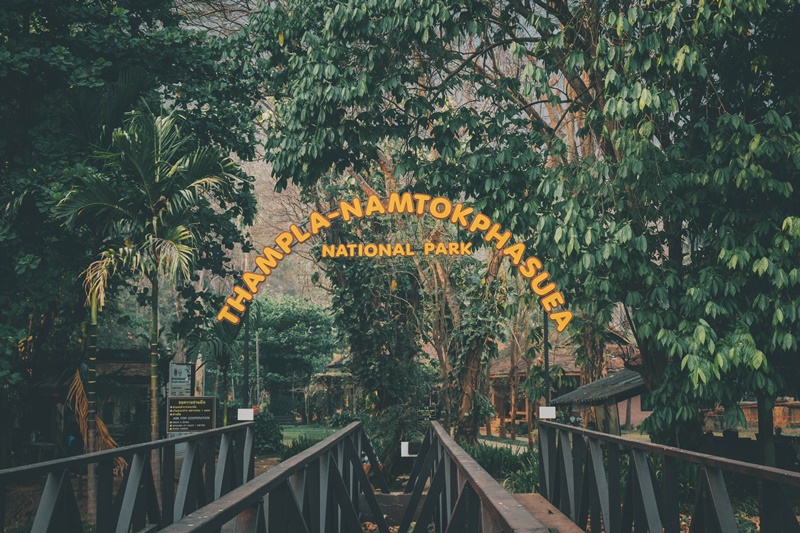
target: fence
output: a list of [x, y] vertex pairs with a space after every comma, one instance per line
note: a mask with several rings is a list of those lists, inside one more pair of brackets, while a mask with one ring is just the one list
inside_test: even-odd
[[697, 475], [693, 505], [685, 510], [693, 533], [705, 532], [726, 533], [739, 531], [728, 486], [733, 478], [757, 488], [758, 511], [761, 531], [765, 533], [785, 533], [800, 532], [795, 510], [787, 490], [796, 491], [800, 486], [800, 473], [731, 460], [672, 447], [648, 443], [546, 421], [539, 421], [539, 444], [542, 494], [583, 529], [589, 524], [593, 532], [605, 531], [609, 533], [652, 532], [679, 533], [681, 526], [679, 464], [696, 465]]
[[[411, 496], [399, 528], [399, 533], [407, 533], [421, 501], [422, 505], [416, 520], [414, 531], [424, 530], [432, 523], [436, 531], [442, 533], [473, 533], [502, 531], [508, 533], [544, 533], [550, 531], [535, 518], [509, 493], [467, 454], [449, 435], [438, 422], [432, 422], [431, 427], [425, 437], [411, 473], [406, 490]], [[430, 480], [428, 492], [423, 495], [427, 481]]]
[[[84, 527], [79, 505], [73, 489], [73, 477], [81, 476], [81, 469], [94, 464], [97, 477], [96, 504], [96, 533], [155, 532], [199, 508], [212, 502], [254, 476], [253, 421], [184, 436], [78, 456], [73, 458], [50, 461], [0, 471], [0, 533], [5, 531], [5, 506], [7, 491], [13, 484], [41, 476], [46, 476], [31, 533], [84, 532]], [[155, 450], [160, 456], [160, 490], [157, 491], [150, 465], [150, 455]], [[114, 491], [116, 467], [119, 459], [124, 459], [126, 465], [118, 490]], [[185, 444], [178, 478], [176, 484], [176, 445]]]
[[236, 533], [253, 533], [266, 531], [270, 533], [335, 532], [362, 532], [359, 520], [359, 493], [363, 493], [376, 526], [381, 533], [389, 533], [376, 499], [362, 461], [367, 460], [375, 481], [383, 492], [388, 493], [388, 488], [380, 470], [377, 458], [359, 422], [354, 422], [323, 441], [274, 467], [251, 481], [163, 530], [163, 533], [207, 533], [219, 531], [224, 525], [233, 522]]

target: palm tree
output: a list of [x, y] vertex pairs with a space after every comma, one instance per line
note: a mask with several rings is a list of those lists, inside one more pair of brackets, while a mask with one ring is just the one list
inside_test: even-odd
[[[149, 110], [133, 111], [123, 127], [113, 131], [111, 149], [97, 154], [102, 166], [102, 172], [90, 172], [81, 178], [81, 183], [58, 204], [57, 213], [71, 226], [84, 224], [104, 238], [107, 244], [99, 259], [91, 264], [85, 273], [87, 290], [99, 307], [103, 305], [109, 280], [117, 273], [131, 273], [148, 283], [151, 314], [149, 331], [151, 440], [159, 439], [158, 393], [159, 293], [162, 281], [184, 282], [189, 280], [198, 250], [196, 244], [203, 239], [200, 226], [203, 216], [213, 211], [215, 205], [230, 194], [236, 179], [234, 163], [214, 147], [195, 147], [193, 138], [181, 132], [178, 114], [173, 113], [157, 116]], [[160, 473], [158, 455], [154, 453], [151, 460], [154, 477]]]

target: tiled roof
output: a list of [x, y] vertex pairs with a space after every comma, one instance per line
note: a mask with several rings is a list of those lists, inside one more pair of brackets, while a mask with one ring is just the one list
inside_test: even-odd
[[647, 390], [645, 385], [639, 373], [629, 369], [624, 368], [615, 373], [602, 378], [556, 398], [551, 400], [551, 404], [556, 405], [576, 404], [593, 405], [603, 404], [605, 400], [613, 398], [617, 402], [639, 395]]

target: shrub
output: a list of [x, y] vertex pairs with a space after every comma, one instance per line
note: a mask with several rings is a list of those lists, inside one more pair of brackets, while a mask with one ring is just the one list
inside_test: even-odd
[[258, 414], [255, 416], [254, 439], [255, 450], [257, 454], [264, 454], [271, 455], [276, 454], [282, 451], [284, 447], [282, 441], [283, 437], [281, 429], [273, 414], [266, 410], [260, 410]]
[[493, 477], [499, 481], [511, 492], [536, 492], [539, 484], [538, 459], [535, 453], [528, 452], [520, 453], [514, 453], [511, 448], [504, 446], [495, 446], [479, 443], [473, 447], [467, 445], [463, 447], [473, 459]]
[[342, 428], [355, 421], [361, 420], [361, 418], [356, 414], [348, 412], [336, 412], [329, 417], [328, 422], [330, 427], [338, 428]]
[[318, 438], [310, 437], [304, 434], [293, 440], [288, 447], [283, 448], [280, 455], [281, 461], [283, 461], [300, 453], [325, 439], [323, 438]]
[[501, 484], [510, 492], [515, 493], [531, 493], [538, 492], [539, 488], [539, 465], [538, 458], [535, 453], [527, 452], [520, 455], [519, 468], [512, 472], [508, 472]]

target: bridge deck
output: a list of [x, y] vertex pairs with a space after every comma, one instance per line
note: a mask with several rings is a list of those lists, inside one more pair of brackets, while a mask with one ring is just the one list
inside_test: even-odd
[[583, 533], [583, 529], [576, 525], [566, 516], [540, 494], [537, 493], [529, 494], [513, 494], [514, 498], [523, 505], [523, 507], [544, 525], [552, 531], [557, 531], [560, 533]]

